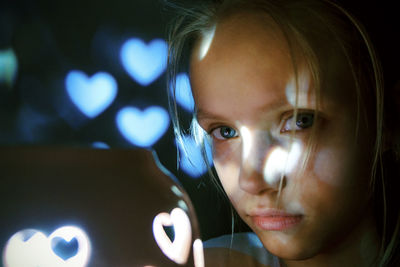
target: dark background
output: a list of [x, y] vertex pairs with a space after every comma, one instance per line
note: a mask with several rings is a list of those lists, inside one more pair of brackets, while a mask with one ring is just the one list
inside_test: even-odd
[[[143, 86], [135, 82], [124, 70], [119, 59], [119, 50], [123, 43], [130, 38], [136, 37], [148, 42], [156, 38], [166, 38], [166, 26], [171, 18], [171, 13], [166, 10], [161, 0], [113, 0], [81, 1], [27, 0], [7, 1], [1, 0], [0, 5], [0, 51], [13, 48], [18, 60], [18, 71], [15, 81], [11, 84], [0, 83], [0, 146], [51, 146], [92, 147], [93, 142], [99, 141], [105, 143], [111, 148], [135, 148], [135, 146], [124, 138], [117, 129], [115, 122], [116, 113], [125, 106], [136, 106], [142, 108], [152, 105], [167, 107], [165, 73], [148, 86]], [[195, 179], [176, 169], [176, 151], [171, 124], [169, 129], [153, 147], [157, 152], [161, 161], [181, 182], [191, 197], [198, 215], [204, 240], [231, 231], [230, 209], [205, 175]], [[393, 88], [398, 79], [399, 43], [398, 12], [389, 1], [344, 1], [339, 1], [359, 18], [367, 28], [382, 60], [387, 88]], [[118, 93], [116, 99], [103, 113], [92, 119], [87, 118], [72, 104], [67, 95], [64, 82], [67, 72], [76, 69], [83, 71], [90, 76], [99, 71], [105, 71], [113, 75], [118, 84]], [[389, 90], [389, 95], [395, 93]]]

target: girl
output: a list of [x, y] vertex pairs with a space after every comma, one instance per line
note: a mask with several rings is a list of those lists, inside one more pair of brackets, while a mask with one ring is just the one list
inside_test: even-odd
[[[392, 146], [384, 128], [383, 86], [380, 66], [366, 32], [353, 16], [337, 5], [327, 1], [219, 0], [183, 10], [170, 31], [169, 84], [174, 85], [176, 74], [186, 68], [189, 73], [195, 105], [192, 133], [200, 143], [211, 142], [214, 167], [219, 181], [237, 213], [259, 238], [266, 250], [278, 259], [269, 263], [284, 266], [394, 266], [399, 213], [388, 210], [386, 193], [388, 161], [383, 158], [384, 151], [389, 151]], [[175, 129], [178, 139], [182, 135], [175, 99], [175, 87], [170, 97]]]

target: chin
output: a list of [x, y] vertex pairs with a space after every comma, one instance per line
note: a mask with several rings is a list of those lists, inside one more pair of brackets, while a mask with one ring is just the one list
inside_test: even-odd
[[279, 232], [273, 232], [271, 233], [267, 233], [257, 234], [261, 240], [265, 248], [272, 254], [282, 259], [289, 260], [305, 260], [314, 257], [317, 253], [318, 250], [314, 241], [312, 242], [305, 242], [304, 238], [300, 238], [300, 240], [292, 236], [285, 233]]

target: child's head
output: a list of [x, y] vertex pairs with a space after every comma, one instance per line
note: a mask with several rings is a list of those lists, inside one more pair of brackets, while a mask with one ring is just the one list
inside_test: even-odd
[[170, 73], [172, 80], [177, 67], [185, 59], [179, 54], [187, 49], [189, 53], [188, 64], [193, 95], [196, 102], [195, 121], [209, 136], [212, 143], [214, 166], [221, 184], [239, 215], [260, 238], [264, 245], [271, 253], [288, 260], [300, 260], [313, 257], [348, 239], [370, 238], [376, 241], [375, 228], [371, 206], [372, 194], [382, 149], [382, 89], [379, 65], [369, 42], [361, 26], [342, 9], [326, 1], [221, 1], [212, 5], [202, 7], [182, 18], [171, 38]]

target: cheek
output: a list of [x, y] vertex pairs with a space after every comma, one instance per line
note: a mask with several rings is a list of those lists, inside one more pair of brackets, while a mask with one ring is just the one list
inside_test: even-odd
[[239, 185], [240, 159], [241, 152], [240, 145], [236, 144], [231, 144], [227, 143], [225, 144], [213, 145], [213, 162], [220, 181], [225, 191], [230, 198], [238, 189]]
[[220, 181], [226, 193], [230, 199], [234, 197], [235, 193], [238, 189], [239, 183], [238, 179], [239, 175], [239, 167], [233, 162], [228, 162], [222, 163], [217, 160], [214, 160], [214, 165]]
[[313, 172], [317, 179], [318, 178], [320, 182], [326, 183], [333, 186], [339, 186], [344, 183], [345, 179], [344, 170], [348, 169], [349, 163], [348, 155], [342, 151], [335, 149], [321, 149], [316, 155], [313, 166]]

